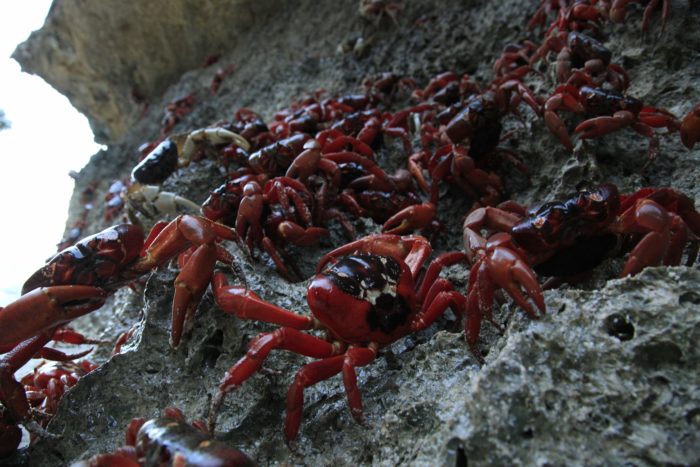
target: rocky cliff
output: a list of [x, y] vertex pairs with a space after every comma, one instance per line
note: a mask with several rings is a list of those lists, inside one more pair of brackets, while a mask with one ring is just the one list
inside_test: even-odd
[[[358, 371], [365, 411], [365, 424], [356, 424], [349, 411], [339, 376], [307, 389], [301, 433], [295, 447], [286, 447], [282, 430], [287, 389], [304, 358], [274, 351], [265, 366], [271, 370], [255, 376], [226, 400], [216, 436], [244, 451], [262, 465], [488, 465], [691, 464], [699, 462], [700, 409], [698, 352], [700, 275], [695, 267], [652, 268], [633, 278], [617, 279], [623, 260], [614, 257], [597, 268], [591, 280], [545, 292], [548, 315], [532, 321], [508, 301], [494, 316], [505, 328], [503, 335], [484, 323], [480, 345], [486, 360], [482, 366], [469, 352], [460, 323], [450, 315], [423, 332], [405, 338], [386, 348], [376, 362]], [[112, 181], [125, 178], [139, 159], [138, 146], [159, 138], [165, 106], [184, 96], [193, 95], [192, 111], [177, 121], [173, 132], [190, 131], [230, 117], [240, 107], [249, 107], [270, 120], [275, 112], [322, 88], [329, 97], [360, 91], [363, 79], [387, 71], [414, 78], [423, 87], [435, 74], [450, 69], [486, 83], [492, 79], [492, 65], [506, 45], [536, 35], [525, 27], [540, 2], [529, 0], [443, 2], [436, 0], [406, 1], [396, 18], [369, 19], [359, 14], [357, 1], [311, 2], [302, 0], [254, 2], [192, 1], [95, 3], [75, 0], [56, 2], [45, 25], [14, 53], [25, 69], [42, 75], [88, 115], [99, 140], [110, 142], [108, 150], [96, 154], [78, 176], [68, 228], [83, 215], [86, 189], [101, 203]], [[167, 344], [175, 267], [163, 267], [148, 278], [143, 291], [119, 290], [102, 309], [76, 321], [74, 326], [93, 337], [112, 340], [135, 324], [133, 336], [122, 353], [110, 359], [108, 345], [91, 357], [103, 364], [65, 395], [49, 430], [62, 438], [36, 444], [13, 460], [34, 465], [66, 464], [120, 446], [124, 428], [132, 417], [155, 417], [165, 406], [177, 405], [191, 418], [205, 418], [222, 374], [243, 354], [250, 337], [275, 328], [221, 314], [208, 291], [182, 346], [175, 351]], [[577, 144], [573, 153], [567, 152], [534, 113], [523, 108], [522, 119], [508, 117], [509, 141], [529, 168], [529, 178], [506, 166], [503, 176], [510, 198], [531, 206], [567, 195], [580, 181], [613, 182], [625, 193], [644, 187], [670, 186], [698, 200], [700, 147], [686, 149], [675, 134], [662, 138], [658, 156], [644, 168], [648, 141], [630, 128]], [[659, 13], [653, 14], [647, 34], [640, 31], [641, 7], [632, 3], [626, 23], [605, 25], [605, 43], [631, 76], [629, 94], [681, 117], [700, 101], [700, 4], [696, 1], [672, 0], [666, 30], [661, 35]], [[306, 312], [305, 283], [287, 284], [263, 260], [241, 261], [250, 287], [265, 299], [292, 310]], [[217, 161], [204, 159], [176, 172], [162, 187], [199, 203], [225, 179]], [[450, 189], [443, 193], [440, 215], [448, 227], [436, 244], [439, 251], [461, 247], [461, 221], [468, 205], [460, 191]], [[309, 276], [319, 256], [344, 240], [337, 232], [316, 248], [294, 250], [300, 269]], [[545, 94], [552, 86], [553, 65], [543, 67], [532, 83], [535, 92]], [[84, 235], [108, 226], [101, 208], [86, 213]], [[467, 269], [453, 266], [447, 273], [461, 291], [466, 285]], [[209, 85], [219, 69], [234, 64], [215, 95]], [[359, 233], [376, 232], [379, 227], [369, 219], [355, 222]], [[399, 161], [402, 154], [399, 143], [384, 149], [386, 160]], [[201, 66], [213, 55], [220, 57], [214, 66]]]

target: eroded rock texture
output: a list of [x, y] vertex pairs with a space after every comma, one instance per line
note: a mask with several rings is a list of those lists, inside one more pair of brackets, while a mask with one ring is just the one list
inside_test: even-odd
[[119, 140], [138, 119], [144, 101], [160, 96], [183, 72], [201, 66], [208, 60], [237, 45], [240, 35], [254, 22], [264, 22], [271, 1], [176, 1], [122, 2], [118, 5], [98, 4], [84, 0], [54, 2], [43, 28], [35, 32], [12, 54], [26, 72], [39, 75], [68, 97], [76, 108], [87, 115], [98, 141], [107, 143]]
[[[216, 436], [242, 449], [261, 464], [324, 465], [449, 465], [696, 464], [700, 414], [697, 343], [700, 336], [697, 293], [700, 276], [695, 268], [653, 268], [632, 279], [617, 280], [622, 264], [618, 258], [600, 265], [591, 280], [545, 293], [549, 314], [540, 321], [528, 320], [516, 306], [504, 305], [495, 316], [507, 329], [501, 337], [490, 324], [483, 324], [481, 345], [487, 362], [480, 367], [465, 345], [460, 323], [449, 315], [428, 330], [391, 345], [375, 363], [358, 371], [367, 422], [358, 426], [348, 411], [340, 377], [319, 384], [306, 391], [304, 419], [296, 449], [285, 447], [282, 431], [287, 388], [304, 359], [283, 352], [273, 353], [265, 366], [272, 371], [255, 376], [226, 400]], [[250, 22], [250, 29], [231, 32], [237, 40], [224, 43], [217, 66], [195, 69], [209, 50], [194, 60], [185, 50], [219, 27], [196, 19], [172, 35], [172, 24], [161, 18], [187, 17], [189, 2], [167, 2], [174, 15], [144, 14], [152, 5], [133, 4], [113, 17], [129, 18], [130, 28], [169, 46], [168, 73], [153, 65], [154, 53], [137, 43], [125, 48], [108, 40], [90, 42], [100, 59], [70, 50], [62, 36], [31, 54], [37, 63], [52, 50], [75, 57], [73, 65], [49, 65], [55, 83], [73, 74], [95, 82], [85, 97], [71, 96], [92, 118], [93, 125], [107, 139], [118, 140], [80, 171], [69, 227], [81, 213], [83, 190], [96, 183], [96, 200], [101, 200], [112, 180], [125, 177], [138, 159], [136, 147], [159, 136], [163, 108], [174, 99], [194, 92], [194, 110], [175, 127], [175, 132], [204, 127], [246, 105], [267, 118], [301, 96], [322, 88], [331, 96], [358, 91], [363, 78], [387, 71], [414, 77], [421, 85], [440, 71], [467, 72], [483, 83], [492, 80], [491, 65], [507, 43], [538, 35], [525, 29], [539, 2], [526, 0], [445, 2], [425, 0], [405, 2], [395, 24], [386, 17], [377, 24], [358, 15], [357, 1], [315, 2], [277, 2], [269, 15]], [[208, 291], [195, 319], [195, 326], [177, 351], [168, 346], [174, 267], [164, 267], [148, 279], [144, 294], [122, 289], [104, 308], [74, 323], [84, 332], [110, 340], [136, 323], [135, 335], [123, 354], [108, 360], [109, 348], [100, 348], [94, 358], [105, 363], [67, 394], [49, 430], [62, 435], [62, 440], [38, 443], [15, 461], [43, 465], [69, 463], [120, 446], [124, 427], [133, 416], [157, 416], [165, 405], [179, 405], [190, 418], [204, 417], [224, 371], [244, 353], [246, 341], [271, 326], [241, 321], [218, 311]], [[523, 108], [522, 121], [510, 116], [503, 122], [512, 135], [506, 143], [517, 150], [532, 173], [527, 178], [505, 163], [502, 173], [510, 198], [532, 206], [568, 194], [581, 180], [615, 182], [624, 193], [648, 186], [672, 186], [697, 200], [699, 149], [685, 150], [676, 134], [662, 139], [658, 157], [643, 169], [648, 141], [630, 129], [580, 143], [569, 155], [535, 114]], [[700, 34], [698, 1], [671, 1], [669, 22], [661, 39], [658, 12], [646, 36], [640, 32], [641, 10], [632, 3], [626, 24], [605, 26], [606, 44], [631, 76], [630, 94], [681, 116], [700, 100]], [[305, 284], [287, 284], [263, 259], [243, 263], [250, 287], [264, 298], [292, 310], [306, 311]], [[177, 172], [163, 186], [199, 203], [225, 179], [216, 161], [203, 160]], [[440, 217], [448, 227], [435, 246], [438, 251], [461, 247], [460, 224], [470, 203], [458, 190], [446, 189], [440, 201]], [[61, 1], [48, 24], [98, 23], [111, 6]], [[346, 241], [338, 229], [317, 248], [295, 250], [302, 271], [309, 275], [321, 254]], [[149, 107], [139, 120], [139, 107], [127, 101], [135, 76], [147, 90]], [[378, 159], [392, 168], [406, 162], [399, 142], [382, 148]], [[538, 94], [553, 87], [553, 64], [528, 81]], [[213, 96], [208, 87], [219, 66], [233, 63], [237, 68]], [[107, 226], [100, 208], [88, 214], [86, 235]], [[446, 273], [462, 291], [468, 272], [456, 266]], [[356, 221], [359, 235], [378, 231], [373, 221]], [[215, 2], [197, 2], [203, 12], [212, 12]], [[114, 100], [89, 97], [99, 88]], [[109, 62], [118, 66], [112, 79], [104, 70]], [[173, 80], [182, 69], [192, 70]]]

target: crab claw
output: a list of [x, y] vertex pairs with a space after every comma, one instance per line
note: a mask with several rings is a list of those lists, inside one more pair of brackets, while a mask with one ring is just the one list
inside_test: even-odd
[[700, 104], [698, 104], [683, 118], [680, 129], [681, 140], [688, 149], [692, 149], [694, 145], [700, 138]]
[[436, 206], [431, 202], [409, 206], [391, 217], [383, 224], [382, 232], [389, 234], [404, 234], [414, 230], [427, 228], [435, 218], [436, 212]]
[[217, 258], [217, 251], [216, 246], [209, 244], [204, 244], [199, 246], [189, 258], [175, 281], [175, 290], [172, 309], [172, 325], [170, 342], [173, 349], [178, 347], [183, 333], [190, 324], [195, 311], [211, 279]]
[[533, 271], [517, 254], [508, 248], [496, 246], [486, 258], [486, 262], [490, 277], [494, 282], [508, 293], [520, 307], [524, 309], [530, 317], [536, 318], [538, 314], [526, 298], [530, 297], [541, 313], [545, 315], [546, 309], [541, 288]]
[[179, 150], [178, 153], [179, 159], [178, 164], [181, 166], [187, 166], [197, 150], [197, 145], [206, 142], [214, 146], [234, 144], [246, 151], [250, 151], [250, 143], [240, 135], [221, 127], [215, 127], [213, 128], [205, 128], [196, 130], [190, 133], [175, 135], [171, 137], [176, 141]]
[[128, 192], [127, 198], [130, 211], [135, 210], [142, 214], [149, 219], [153, 219], [160, 217], [164, 214], [174, 215], [184, 212], [196, 213], [200, 210], [200, 206], [193, 202], [172, 192], [162, 191], [159, 186], [134, 184], [130, 188]]
[[23, 295], [0, 311], [0, 346], [10, 345], [27, 339], [42, 331], [70, 321], [75, 318], [86, 314], [100, 307], [104, 304], [107, 293], [99, 288], [83, 285], [63, 285], [61, 286], [43, 287], [35, 289]]
[[321, 238], [322, 238], [328, 235], [328, 229], [317, 227], [311, 227], [305, 228], [291, 221], [284, 221], [278, 225], [278, 231], [284, 239], [296, 245], [303, 246], [317, 245]]

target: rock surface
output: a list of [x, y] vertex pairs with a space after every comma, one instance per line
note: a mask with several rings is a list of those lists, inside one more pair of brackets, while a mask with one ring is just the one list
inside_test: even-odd
[[119, 140], [138, 119], [144, 104], [159, 96], [186, 71], [199, 67], [208, 59], [237, 46], [240, 34], [256, 22], [263, 22], [273, 2], [269, 0], [258, 1], [240, 0], [177, 1], [157, 0], [144, 3], [131, 1], [121, 2], [117, 5], [95, 3], [84, 0], [54, 1], [43, 28], [33, 33], [26, 42], [18, 47], [13, 56], [22, 66], [23, 71], [39, 75], [67, 97], [76, 108], [87, 115], [98, 142], [109, 143]]
[[[287, 387], [304, 359], [281, 352], [272, 354], [265, 366], [272, 371], [254, 377], [226, 400], [216, 436], [238, 447], [263, 465], [488, 465], [697, 464], [700, 415], [698, 358], [700, 273], [694, 268], [652, 268], [633, 278], [617, 280], [622, 262], [615, 258], [598, 267], [592, 280], [545, 293], [549, 315], [533, 322], [514, 306], [504, 305], [495, 318], [507, 326], [503, 337], [485, 323], [480, 344], [487, 358], [481, 367], [467, 349], [459, 323], [450, 315], [424, 332], [402, 339], [386, 349], [376, 362], [358, 371], [366, 417], [365, 425], [355, 424], [347, 408], [340, 378], [334, 378], [306, 390], [304, 418], [296, 448], [284, 445], [282, 430]], [[158, 137], [163, 107], [174, 99], [194, 92], [195, 108], [175, 128], [175, 132], [204, 127], [245, 105], [269, 118], [298, 97], [324, 87], [330, 96], [357, 91], [363, 78], [386, 70], [415, 77], [422, 86], [439, 71], [468, 72], [485, 83], [491, 79], [491, 65], [506, 44], [529, 36], [525, 26], [538, 3], [524, 0], [447, 2], [426, 0], [404, 3], [396, 25], [386, 17], [378, 26], [357, 14], [357, 1], [315, 2], [296, 0], [277, 3], [273, 14], [242, 32], [223, 51], [220, 65], [236, 64], [236, 70], [213, 97], [208, 88], [217, 67], [189, 70], [159, 98], [154, 84], [151, 106], [132, 128], [123, 123], [123, 138], [93, 158], [77, 180], [69, 228], [81, 214], [83, 191], [96, 184], [95, 200], [102, 200], [111, 180], [123, 178], [138, 160], [137, 146]], [[108, 359], [109, 349], [101, 348], [93, 358], [107, 361], [66, 394], [49, 430], [63, 435], [60, 441], [40, 442], [14, 460], [35, 465], [65, 464], [113, 449], [122, 443], [124, 427], [133, 416], [153, 417], [168, 405], [180, 406], [189, 418], [206, 418], [210, 401], [225, 370], [242, 355], [250, 338], [273, 327], [238, 320], [219, 311], [208, 291], [196, 317], [194, 328], [177, 351], [168, 346], [174, 268], [164, 267], [148, 279], [143, 294], [121, 289], [102, 309], [74, 323], [87, 334], [112, 339], [136, 323], [136, 332], [123, 354]], [[530, 179], [507, 167], [502, 174], [512, 199], [532, 205], [568, 194], [582, 180], [614, 182], [626, 193], [645, 186], [673, 186], [697, 200], [700, 147], [688, 152], [675, 135], [662, 139], [659, 156], [642, 171], [648, 141], [630, 129], [578, 144], [573, 155], [566, 152], [532, 111], [523, 110], [523, 123], [509, 116], [505, 123], [514, 136], [507, 143], [516, 148], [531, 171]], [[630, 94], [682, 116], [700, 99], [700, 31], [691, 26], [700, 22], [698, 2], [673, 1], [665, 35], [658, 40], [659, 18], [655, 14], [648, 35], [639, 32], [640, 10], [632, 4], [626, 24], [606, 26], [607, 45], [632, 76]], [[288, 284], [259, 260], [243, 264], [250, 287], [265, 299], [292, 310], [305, 311], [305, 284]], [[163, 187], [200, 203], [224, 178], [215, 161], [205, 160], [183, 169], [166, 181]], [[441, 217], [449, 228], [438, 241], [438, 251], [460, 247], [460, 223], [468, 205], [458, 191], [448, 190], [441, 200]], [[321, 254], [344, 240], [336, 234], [315, 249], [296, 250], [302, 270], [309, 275]], [[168, 31], [151, 16], [132, 14], [132, 27]], [[388, 144], [379, 159], [389, 164], [402, 164], [400, 145]], [[56, 21], [69, 24], [89, 19], [91, 2], [69, 16], [58, 15]], [[128, 91], [132, 78], [103, 82], [104, 76], [80, 72], [107, 87]], [[106, 227], [101, 208], [87, 214], [88, 234]], [[536, 91], [552, 88], [552, 69], [544, 68], [542, 77], [531, 82]], [[461, 291], [468, 272], [456, 266], [446, 273]], [[357, 223], [359, 235], [377, 231], [375, 223], [364, 220]], [[93, 127], [110, 128], [101, 117], [94, 117]], [[84, 104], [96, 113], [99, 106], [86, 99]]]

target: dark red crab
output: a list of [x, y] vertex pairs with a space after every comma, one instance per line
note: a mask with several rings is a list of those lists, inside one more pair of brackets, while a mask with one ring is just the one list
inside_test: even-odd
[[585, 84], [599, 86], [606, 82], [618, 91], [624, 92], [629, 85], [629, 78], [626, 71], [619, 65], [611, 63], [612, 52], [596, 39], [580, 32], [570, 32], [562, 31], [547, 38], [544, 43], [532, 56], [530, 60], [530, 66], [551, 51], [557, 52], [556, 67], [556, 75], [558, 83], [571, 84]]
[[688, 149], [692, 149], [697, 141], [700, 140], [700, 104], [698, 104], [687, 114], [686, 114], [681, 123], [680, 130], [680, 134], [682, 142]]
[[567, 110], [591, 117], [580, 123], [574, 130], [582, 139], [595, 138], [628, 127], [649, 139], [648, 159], [653, 159], [658, 151], [659, 141], [654, 128], [666, 128], [669, 133], [678, 131], [681, 125], [677, 118], [667, 110], [647, 106], [640, 100], [613, 90], [583, 86], [579, 89], [574, 86], [559, 86], [545, 104], [544, 120], [549, 129], [569, 151], [573, 150], [568, 131], [563, 121], [556, 112], [560, 110]]
[[[511, 202], [501, 208], [488, 207], [478, 209], [469, 214], [464, 223], [464, 242], [468, 258], [472, 265], [468, 286], [467, 339], [475, 354], [482, 316], [490, 319], [494, 295], [497, 289], [502, 288], [534, 319], [538, 311], [545, 313], [545, 305], [537, 274], [567, 279], [572, 279], [592, 269], [604, 259], [614, 253], [630, 252], [622, 272], [621, 276], [634, 275], [647, 266], [680, 264], [685, 246], [690, 242], [696, 243], [700, 237], [700, 215], [689, 197], [670, 188], [645, 188], [629, 195], [620, 195], [616, 186], [611, 184], [603, 184], [574, 193], [566, 200], [547, 203], [530, 213], [523, 207]], [[691, 253], [690, 262], [694, 261], [695, 253]]]
[[[317, 359], [300, 370], [289, 390], [285, 434], [287, 441], [295, 440], [301, 423], [304, 389], [341, 372], [352, 415], [359, 422], [362, 417], [362, 402], [356, 379], [356, 368], [371, 363], [376, 357], [379, 349], [409, 334], [426, 328], [450, 307], [459, 317], [464, 313], [465, 297], [454, 290], [451, 282], [438, 276], [442, 268], [466, 260], [462, 252], [445, 253], [431, 262], [421, 280], [418, 276], [431, 251], [430, 243], [424, 238], [417, 236], [373, 235], [347, 244], [325, 255], [317, 265], [317, 273], [308, 288], [307, 299], [313, 316], [299, 315], [264, 301], [245, 287], [228, 285], [223, 274], [216, 274], [214, 290], [217, 303], [223, 311], [244, 319], [253, 319], [285, 326], [275, 331], [262, 334], [253, 340], [246, 355], [227, 372], [212, 405], [209, 422], [212, 432], [225, 395], [240, 386], [261, 367], [270, 351], [282, 349]], [[329, 338], [322, 339], [299, 330], [325, 329]]]
[[[163, 222], [156, 225], [144, 242], [144, 232], [138, 226], [121, 224], [84, 239], [55, 256], [25, 282], [20, 298], [0, 310], [0, 349], [4, 354], [0, 360], [0, 398], [5, 408], [3, 419], [13, 423], [2, 422], [3, 426], [32, 419], [30, 408], [24, 387], [14, 379], [15, 371], [43, 350], [48, 342], [56, 339], [56, 333], [61, 326], [102, 306], [107, 296], [115, 290], [180, 255], [181, 271], [175, 281], [171, 343], [175, 348], [179, 343], [183, 332], [209, 283], [216, 261], [231, 264], [234, 258], [216, 242], [223, 238], [241, 243], [235, 231], [204, 218], [192, 216], [180, 216], [168, 224]], [[9, 428], [10, 437], [15, 431]]]
[[139, 467], [156, 465], [224, 467], [252, 467], [256, 464], [242, 452], [219, 441], [213, 440], [202, 420], [196, 420], [189, 424], [181, 410], [173, 407], [169, 407], [165, 409], [162, 417], [146, 420], [142, 418], [134, 418], [127, 427], [125, 437], [125, 445], [119, 448], [114, 453], [96, 455], [87, 460], [76, 463], [75, 467]]

